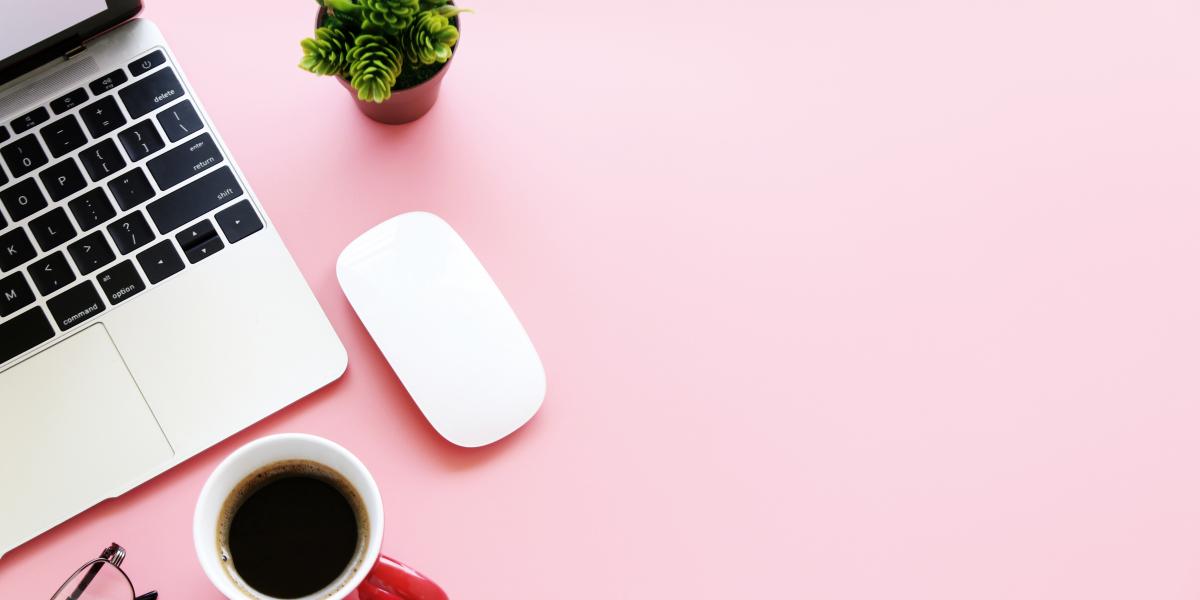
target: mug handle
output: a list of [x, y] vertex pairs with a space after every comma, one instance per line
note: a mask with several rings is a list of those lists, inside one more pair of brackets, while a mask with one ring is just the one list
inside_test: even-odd
[[357, 589], [360, 600], [449, 600], [447, 594], [437, 584], [414, 569], [389, 557], [382, 555], [361, 585]]

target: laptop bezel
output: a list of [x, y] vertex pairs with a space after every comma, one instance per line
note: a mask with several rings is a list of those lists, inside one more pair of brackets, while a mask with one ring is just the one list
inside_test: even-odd
[[107, 8], [103, 11], [23, 50], [0, 61], [0, 86], [51, 61], [64, 56], [87, 40], [119, 25], [135, 16], [142, 8], [141, 0], [105, 0]]

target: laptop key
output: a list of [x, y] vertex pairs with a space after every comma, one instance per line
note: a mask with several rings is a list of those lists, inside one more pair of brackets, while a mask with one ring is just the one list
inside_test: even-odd
[[30, 239], [23, 229], [17, 228], [0, 236], [0, 271], [8, 272], [35, 258], [37, 253]]
[[148, 168], [161, 189], [166, 190], [189, 178], [222, 162], [223, 158], [212, 138], [208, 133], [204, 133], [149, 161]]
[[223, 249], [224, 245], [221, 239], [215, 235], [202, 242], [193, 246], [185, 251], [188, 261], [193, 264], [197, 263]]
[[217, 236], [216, 230], [211, 221], [205, 219], [190, 226], [179, 232], [176, 236], [177, 241], [185, 253], [192, 248]]
[[165, 144], [151, 121], [147, 119], [136, 124], [121, 132], [118, 136], [127, 155], [132, 162], [137, 162], [163, 148]]
[[231, 244], [236, 243], [254, 233], [263, 229], [263, 224], [257, 215], [249, 200], [244, 200], [216, 214], [215, 218], [224, 233], [226, 238]]
[[159, 113], [156, 117], [170, 141], [175, 142], [189, 135], [202, 128], [203, 124], [199, 116], [190, 102], [185, 100]]
[[26, 281], [25, 277], [22, 273], [18, 272], [0, 279], [0, 317], [6, 317], [33, 303], [35, 299], [32, 289]]
[[11, 135], [6, 127], [0, 124], [0, 143], [8, 140]]
[[162, 51], [156, 51], [129, 64], [128, 68], [130, 72], [135, 78], [147, 72], [153, 68], [165, 62], [165, 57]]
[[155, 238], [148, 222], [141, 212], [134, 212], [114, 222], [107, 227], [110, 236], [113, 240], [121, 254], [126, 255], [150, 242]]
[[131, 260], [127, 260], [101, 273], [97, 279], [108, 302], [114, 306], [144, 290], [145, 285], [133, 264]]
[[62, 252], [57, 252], [31, 263], [29, 270], [29, 274], [38, 290], [43, 296], [51, 294], [74, 282], [76, 278]]
[[93, 138], [99, 138], [126, 124], [126, 119], [121, 113], [116, 101], [111, 95], [100, 99], [82, 108], [79, 113]]
[[55, 332], [41, 307], [36, 307], [6, 322], [0, 324], [0, 364], [22, 354], [53, 337]]
[[50, 104], [51, 110], [56, 114], [61, 114], [70, 110], [80, 105], [89, 98], [84, 88], [77, 88], [71, 92], [54, 100]]
[[184, 95], [184, 90], [171, 68], [164, 68], [153, 73], [140, 80], [136, 81], [118, 92], [126, 109], [131, 117], [136, 119], [176, 100]]
[[14, 133], [20, 134], [41, 124], [49, 119], [49, 112], [43, 107], [39, 107], [19, 117], [11, 123]]
[[45, 197], [32, 177], [16, 183], [0, 192], [0, 200], [13, 222], [20, 222], [45, 208], [48, 204]]
[[14, 120], [10, 125], [15, 133], [19, 134], [29, 130], [45, 122], [49, 119], [49, 112], [43, 107], [39, 107]]
[[87, 139], [75, 115], [69, 115], [44, 127], [40, 131], [42, 138], [53, 157], [58, 158], [86, 144]]
[[66, 198], [81, 190], [87, 186], [87, 182], [74, 159], [68, 158], [40, 172], [39, 177], [53, 200], [58, 201]]
[[99, 181], [111, 175], [124, 168], [126, 164], [113, 141], [109, 138], [81, 152], [79, 156], [90, 176], [93, 181]]
[[149, 200], [155, 195], [155, 191], [141, 168], [137, 168], [113, 179], [108, 185], [109, 189], [117, 203], [123, 210], [129, 210]]
[[86, 280], [57, 296], [47, 300], [47, 306], [57, 325], [64, 332], [84, 322], [91, 317], [104, 311], [105, 305], [93, 283]]
[[116, 87], [125, 82], [128, 78], [122, 70], [119, 69], [108, 74], [103, 77], [92, 82], [89, 85], [93, 95], [99, 95]]
[[63, 207], [58, 207], [43, 215], [32, 220], [29, 226], [33, 236], [42, 250], [47, 252], [67, 242], [76, 237], [76, 231]]
[[151, 284], [156, 284], [185, 268], [184, 264], [170, 239], [166, 239], [137, 255], [138, 261]]
[[102, 224], [115, 216], [116, 212], [102, 189], [96, 188], [75, 199], [71, 200], [68, 205], [78, 224], [83, 231], [88, 231]]
[[81, 275], [87, 275], [107, 265], [116, 259], [115, 254], [102, 232], [97, 231], [75, 242], [68, 246], [68, 251]]
[[227, 165], [200, 177], [169, 194], [147, 205], [147, 211], [161, 234], [166, 234], [228, 202], [238, 198], [242, 193], [242, 189]]
[[15, 141], [0, 149], [0, 153], [14, 178], [19, 178], [39, 168], [47, 163], [48, 159], [42, 149], [40, 144], [34, 135], [28, 135]]

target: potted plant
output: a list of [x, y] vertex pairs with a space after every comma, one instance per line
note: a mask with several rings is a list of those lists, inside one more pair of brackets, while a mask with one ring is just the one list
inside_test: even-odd
[[405, 123], [418, 119], [429, 111], [437, 100], [440, 85], [459, 39], [458, 15], [465, 11], [448, 0], [317, 0], [320, 5], [314, 37], [302, 40], [303, 58], [298, 66], [317, 75], [335, 76], [358, 100], [357, 104], [366, 115], [378, 121], [391, 124]]

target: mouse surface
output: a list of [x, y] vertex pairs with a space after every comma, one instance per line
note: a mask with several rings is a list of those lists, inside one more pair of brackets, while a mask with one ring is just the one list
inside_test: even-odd
[[537, 412], [545, 396], [546, 382], [543, 366], [525, 330], [486, 270], [460, 236], [443, 219], [426, 212], [405, 213], [379, 224], [352, 242], [339, 256], [336, 274], [348, 300], [410, 395], [437, 432], [454, 444], [473, 448], [495, 442], [519, 428]]

